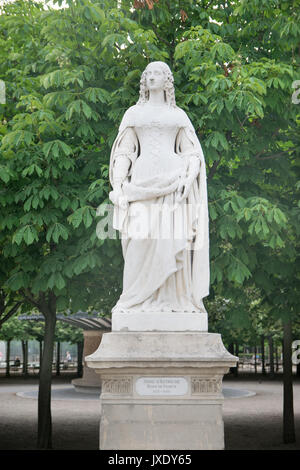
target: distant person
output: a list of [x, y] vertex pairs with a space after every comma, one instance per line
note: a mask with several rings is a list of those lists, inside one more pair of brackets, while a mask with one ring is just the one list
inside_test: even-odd
[[71, 355], [69, 351], [67, 351], [66, 354], [66, 360], [67, 362], [71, 362], [72, 358], [71, 359]]
[[63, 362], [64, 362], [63, 367], [63, 369], [68, 369], [68, 363], [71, 362], [72, 358], [71, 359], [71, 355], [69, 351], [67, 351]]
[[17, 367], [19, 367], [21, 364], [20, 358], [18, 357], [16, 357], [14, 362], [14, 366]]

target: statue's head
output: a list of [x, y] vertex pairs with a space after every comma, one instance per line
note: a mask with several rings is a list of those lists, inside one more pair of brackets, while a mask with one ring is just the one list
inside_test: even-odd
[[168, 65], [161, 61], [155, 61], [149, 63], [146, 67], [141, 76], [140, 85], [140, 97], [137, 104], [141, 105], [146, 103], [149, 99], [149, 90], [154, 89], [164, 89], [164, 94], [165, 102], [169, 105], [175, 107], [176, 105], [175, 99], [174, 80], [173, 75]]

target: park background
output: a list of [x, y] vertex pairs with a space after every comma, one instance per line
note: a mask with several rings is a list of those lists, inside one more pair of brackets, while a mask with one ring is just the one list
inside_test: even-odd
[[[0, 27], [0, 78], [5, 87], [0, 106], [0, 340], [5, 341], [5, 356], [16, 340], [22, 342], [21, 373], [25, 376], [30, 373], [26, 365], [28, 341], [38, 340], [42, 358], [39, 376], [37, 448], [52, 448], [51, 393], [52, 376], [58, 370], [55, 343], [82, 344], [82, 332], [57, 321], [57, 315], [96, 311], [101, 316], [108, 316], [121, 291], [123, 262], [119, 240], [97, 238], [96, 227], [107, 204], [110, 189], [108, 177], [109, 155], [123, 112], [137, 101], [141, 73], [149, 61], [162, 60], [168, 63], [174, 75], [177, 105], [185, 110], [193, 123], [205, 155], [209, 198], [211, 289], [205, 303], [209, 318], [209, 332], [220, 332], [226, 347], [250, 365], [252, 372], [283, 382], [282, 439], [287, 445], [296, 441], [292, 382], [299, 379], [299, 366], [292, 363], [292, 342], [300, 339], [299, 302], [299, 159], [300, 135], [299, 128], [300, 2], [296, 0], [242, 0], [229, 2], [213, 0], [110, 0], [96, 1], [86, 0], [39, 2], [19, 0], [1, 2]], [[43, 323], [20, 320], [18, 316], [31, 313], [43, 315]], [[3, 375], [13, 374], [8, 361], [3, 364]]]

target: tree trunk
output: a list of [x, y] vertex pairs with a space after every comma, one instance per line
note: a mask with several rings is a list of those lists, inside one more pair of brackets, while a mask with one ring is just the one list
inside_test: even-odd
[[[22, 341], [23, 355], [23, 373], [25, 377], [28, 377], [28, 341], [26, 340], [27, 341]], [[24, 346], [23, 348], [23, 344], [24, 342]]]
[[[237, 356], [238, 358], [239, 354], [239, 345], [237, 342], [235, 345], [235, 356]], [[239, 366], [239, 362], [237, 362], [237, 364], [235, 368], [234, 374], [237, 378], [238, 374]]]
[[261, 337], [261, 352], [262, 368], [262, 374], [265, 375], [266, 375], [265, 362], [265, 350], [264, 341], [265, 339], [263, 335]]
[[10, 341], [9, 339], [6, 343], [6, 377], [10, 377]]
[[21, 342], [22, 350], [22, 374], [25, 374], [25, 361], [26, 363], [25, 358], [26, 354], [25, 349], [25, 341], [22, 340]]
[[42, 360], [43, 350], [43, 343], [40, 339], [39, 344], [39, 366], [41, 367]]
[[81, 341], [77, 343], [77, 375], [78, 377], [82, 377], [83, 373], [83, 349], [84, 343], [85, 342]]
[[52, 368], [54, 345], [54, 339], [56, 320], [56, 312], [54, 306], [46, 312], [42, 311], [45, 317], [44, 350], [40, 370], [39, 386], [38, 403], [38, 440], [37, 445], [38, 449], [52, 449], [52, 430], [51, 407], [51, 392]]
[[25, 345], [25, 377], [28, 377], [28, 340], [26, 340]]
[[275, 353], [276, 368], [276, 372], [280, 371], [279, 370], [279, 356], [278, 351], [278, 347], [276, 344]]
[[254, 366], [255, 374], [257, 374], [257, 347], [255, 344], [254, 351]]
[[283, 321], [284, 340], [283, 341], [284, 345], [283, 350], [283, 382], [284, 386], [283, 395], [283, 439], [284, 443], [293, 443], [296, 441], [295, 436], [294, 412], [293, 403], [293, 388], [292, 365], [292, 328], [290, 319]]
[[56, 375], [59, 376], [60, 376], [60, 343], [58, 340], [57, 344], [57, 348], [56, 365]]
[[[234, 355], [234, 343], [230, 343], [228, 347], [228, 351], [233, 355]], [[230, 373], [234, 374], [235, 376], [236, 367], [230, 367]]]
[[274, 349], [273, 338], [270, 334], [269, 339], [269, 354], [270, 372], [270, 376], [273, 380], [275, 376], [274, 367]]

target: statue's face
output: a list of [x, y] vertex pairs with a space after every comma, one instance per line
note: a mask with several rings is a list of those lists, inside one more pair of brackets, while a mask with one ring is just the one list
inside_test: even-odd
[[146, 85], [149, 90], [163, 89], [165, 82], [165, 78], [163, 72], [159, 66], [155, 64], [149, 64], [149, 65], [146, 70]]

